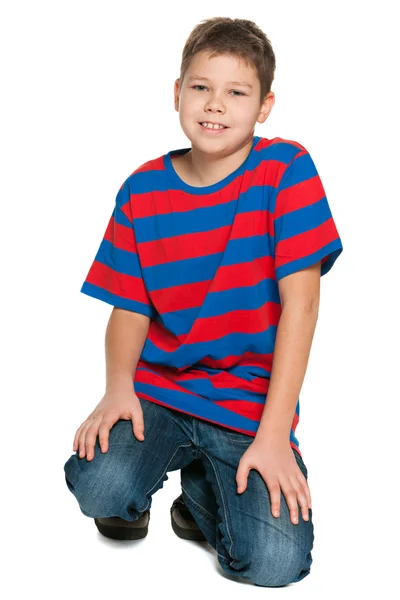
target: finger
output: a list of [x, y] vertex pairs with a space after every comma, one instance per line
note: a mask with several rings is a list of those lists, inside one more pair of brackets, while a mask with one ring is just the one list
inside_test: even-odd
[[[244, 459], [242, 458], [239, 462], [237, 469], [235, 478], [237, 490], [237, 493], [241, 493], [243, 490], [245, 486], [244, 485], [246, 477], [246, 468], [244, 463]], [[248, 467], [247, 466], [247, 475], [249, 471]]]
[[102, 452], [104, 453], [108, 451], [108, 447], [109, 433], [111, 426], [107, 421], [102, 421], [99, 427], [99, 444]]
[[90, 424], [89, 422], [85, 422], [82, 426], [78, 441], [79, 449], [79, 457], [82, 458], [85, 456], [86, 449], [85, 442], [86, 430], [89, 428]]
[[278, 518], [280, 515], [280, 503], [281, 489], [278, 480], [267, 484], [270, 495], [271, 511], [274, 517]]
[[133, 432], [135, 436], [139, 441], [143, 441], [144, 439], [144, 427], [143, 414], [140, 412], [135, 411], [131, 413], [131, 418], [132, 422]]
[[291, 481], [297, 497], [297, 502], [300, 506], [302, 515], [304, 520], [309, 521], [308, 506], [308, 500], [303, 487], [297, 476], [295, 477], [291, 477]]
[[86, 450], [86, 454], [87, 460], [91, 460], [94, 456], [94, 450], [96, 439], [98, 434], [99, 420], [97, 420], [91, 424], [89, 428], [86, 431], [85, 442]]
[[307, 480], [302, 472], [298, 473], [298, 478], [303, 488], [307, 501], [307, 508], [310, 509], [312, 508], [312, 502], [311, 495]]
[[[293, 487], [292, 480], [286, 477], [279, 481], [290, 513], [290, 517], [293, 524], [298, 524], [299, 514], [298, 510], [297, 497], [297, 490]], [[300, 488], [300, 486], [297, 481], [297, 487]]]
[[311, 495], [307, 480], [306, 480], [305, 476], [301, 473], [299, 473], [298, 476], [298, 480], [299, 480], [306, 498], [307, 502], [307, 509], [311, 509], [312, 507], [312, 502]]
[[97, 430], [99, 438], [99, 444], [100, 448], [103, 453], [107, 452], [109, 447], [109, 433], [114, 424], [121, 418], [117, 415], [113, 415], [109, 414], [106, 418], [102, 418], [98, 421], [97, 426]]

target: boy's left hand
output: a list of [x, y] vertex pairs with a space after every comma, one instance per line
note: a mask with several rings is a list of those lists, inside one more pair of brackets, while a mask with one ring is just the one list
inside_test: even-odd
[[293, 454], [289, 441], [263, 441], [259, 439], [255, 439], [243, 455], [239, 463], [236, 475], [237, 488], [238, 493], [244, 492], [247, 486], [248, 473], [251, 469], [255, 469], [260, 473], [268, 488], [270, 495], [272, 515], [278, 518], [280, 514], [280, 499], [281, 489], [286, 499], [293, 524], [298, 524], [298, 504], [299, 502], [304, 520], [308, 520], [308, 510], [312, 508], [311, 503], [311, 496], [307, 481], [300, 469]]

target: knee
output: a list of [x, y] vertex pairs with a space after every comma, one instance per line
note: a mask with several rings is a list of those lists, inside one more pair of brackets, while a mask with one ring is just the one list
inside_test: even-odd
[[281, 587], [301, 580], [310, 573], [311, 555], [310, 553], [306, 559], [300, 547], [294, 543], [288, 542], [278, 550], [276, 547], [270, 546], [264, 542], [263, 546], [253, 545], [251, 549], [239, 560], [234, 560], [230, 565], [231, 569], [237, 570], [237, 575], [244, 578], [257, 586], [270, 587]]
[[134, 496], [134, 487], [128, 478], [129, 474], [125, 472], [123, 465], [116, 464], [117, 459], [108, 453], [102, 454], [99, 449], [90, 462], [85, 458], [79, 458], [78, 453], [71, 456], [64, 465], [65, 478], [67, 486], [76, 498], [82, 513], [89, 517], [104, 517], [119, 516], [127, 520], [134, 520], [133, 512], [130, 512], [132, 500]]
[[255, 558], [251, 564], [250, 575], [250, 579], [256, 586], [277, 587], [281, 587], [301, 580], [310, 573], [310, 567], [299, 547], [292, 545], [288, 553], [273, 556], [268, 552], [261, 560]]

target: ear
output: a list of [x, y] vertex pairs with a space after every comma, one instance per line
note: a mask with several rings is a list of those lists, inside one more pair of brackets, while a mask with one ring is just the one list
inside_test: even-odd
[[259, 114], [257, 120], [260, 123], [264, 123], [267, 118], [269, 115], [274, 105], [275, 101], [275, 96], [274, 92], [269, 92], [266, 96], [261, 106]]

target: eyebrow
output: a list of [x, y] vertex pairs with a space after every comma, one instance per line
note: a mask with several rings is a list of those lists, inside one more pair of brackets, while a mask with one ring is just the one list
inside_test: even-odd
[[[230, 81], [226, 83], [228, 83], [241, 86], [248, 87], [253, 90], [253, 86], [252, 86], [246, 82], [232, 81]], [[208, 78], [195, 75], [189, 77], [189, 81], [196, 80], [201, 80], [209, 82], [210, 81]]]

